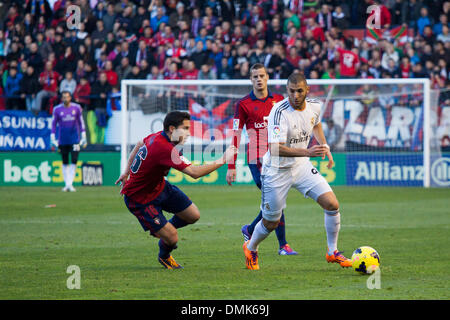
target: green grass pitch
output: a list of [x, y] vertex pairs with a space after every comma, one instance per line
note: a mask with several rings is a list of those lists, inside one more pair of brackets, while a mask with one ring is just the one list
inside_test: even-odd
[[[368, 277], [359, 275], [351, 269], [343, 269], [335, 264], [328, 264], [325, 259], [326, 242], [322, 211], [317, 204], [294, 191], [289, 194], [286, 212], [287, 238], [292, 247], [300, 252], [299, 256], [278, 256], [276, 236], [272, 234], [260, 246], [260, 271], [245, 270], [240, 229], [243, 224], [251, 222], [258, 212], [260, 193], [255, 186], [180, 186], [200, 208], [202, 218], [195, 224], [179, 230], [179, 248], [173, 252], [174, 257], [184, 266], [184, 270], [165, 270], [157, 261], [157, 240], [143, 232], [137, 220], [127, 210], [115, 187], [78, 187], [77, 193], [61, 193], [60, 188], [34, 187], [0, 187], [0, 299], [152, 299], [163, 300], [186, 299], [261, 299], [450, 299], [450, 239], [449, 235], [450, 215], [450, 189], [343, 187], [334, 187], [341, 205], [341, 229], [338, 247], [350, 256], [355, 248], [364, 245], [372, 246], [379, 252], [381, 260], [380, 289], [368, 289], [366, 283]], [[66, 285], [69, 265], [79, 266], [81, 274], [81, 289], [69, 290]], [[51, 208], [44, 208], [50, 204], [56, 204]]]

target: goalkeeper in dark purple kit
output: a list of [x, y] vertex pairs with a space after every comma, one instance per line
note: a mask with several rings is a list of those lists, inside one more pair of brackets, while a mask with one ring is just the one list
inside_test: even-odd
[[[62, 191], [66, 192], [68, 191], [73, 192], [77, 190], [72, 185], [75, 177], [79, 151], [81, 146], [85, 147], [87, 144], [85, 127], [82, 115], [82, 109], [79, 104], [71, 102], [72, 97], [70, 91], [64, 91], [62, 94], [62, 103], [54, 107], [53, 114], [51, 136], [51, 143], [52, 147], [59, 148], [63, 162], [62, 169], [65, 185]], [[71, 156], [71, 160], [69, 165], [69, 153]]]

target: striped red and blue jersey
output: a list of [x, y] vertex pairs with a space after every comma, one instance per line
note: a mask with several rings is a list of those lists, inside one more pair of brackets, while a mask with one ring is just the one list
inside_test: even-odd
[[[274, 104], [284, 99], [282, 95], [273, 93], [269, 91], [267, 97], [263, 99], [258, 99], [252, 90], [248, 95], [239, 100], [236, 104], [233, 122], [233, 128], [234, 134], [232, 140], [235, 147], [239, 149], [241, 133], [244, 126], [245, 125], [249, 140], [249, 144], [247, 150], [247, 162], [250, 164], [257, 164], [262, 158], [267, 151], [268, 147], [267, 138], [267, 119]], [[228, 169], [235, 169], [235, 162], [228, 165]]]
[[190, 165], [190, 162], [181, 155], [164, 131], [161, 131], [150, 135], [143, 139], [144, 144], [139, 150], [135, 157], [130, 169], [130, 176], [122, 189], [121, 193], [127, 196], [138, 203], [145, 204], [157, 198], [164, 189], [165, 183], [165, 177], [171, 168], [181, 171]]

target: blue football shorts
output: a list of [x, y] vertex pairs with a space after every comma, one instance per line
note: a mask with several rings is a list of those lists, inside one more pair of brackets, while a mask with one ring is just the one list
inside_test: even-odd
[[166, 225], [167, 220], [163, 213], [165, 211], [174, 214], [176, 214], [188, 208], [192, 203], [188, 196], [182, 192], [179, 188], [171, 184], [167, 181], [165, 181], [165, 187], [158, 197], [146, 204], [142, 204], [137, 202], [125, 195], [124, 198], [125, 203], [128, 209], [138, 220], [145, 231], [149, 231], [153, 235]]

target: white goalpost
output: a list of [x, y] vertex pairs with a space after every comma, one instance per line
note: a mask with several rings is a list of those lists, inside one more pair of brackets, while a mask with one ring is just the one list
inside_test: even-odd
[[[308, 84], [311, 88], [309, 96], [322, 101], [322, 121], [328, 139], [333, 140], [333, 152], [341, 154], [345, 167], [336, 169], [347, 185], [373, 185], [384, 186], [397, 185], [430, 187], [440, 184], [435, 182], [432, 168], [434, 159], [442, 157], [437, 129], [438, 124], [437, 105], [430, 88], [430, 79], [419, 79], [309, 79]], [[121, 171], [126, 166], [128, 155], [135, 143], [147, 135], [162, 129], [162, 120], [165, 114], [173, 110], [189, 111], [196, 126], [202, 126], [208, 134], [191, 136], [188, 147], [205, 148], [205, 145], [229, 145], [230, 141], [229, 135], [236, 102], [251, 91], [251, 80], [122, 80], [121, 85], [120, 137], [121, 153]], [[269, 80], [269, 91], [283, 94], [286, 98], [286, 80]], [[438, 180], [450, 179], [450, 166], [441, 166], [435, 170], [440, 174]], [[241, 144], [247, 141], [243, 138]]]

